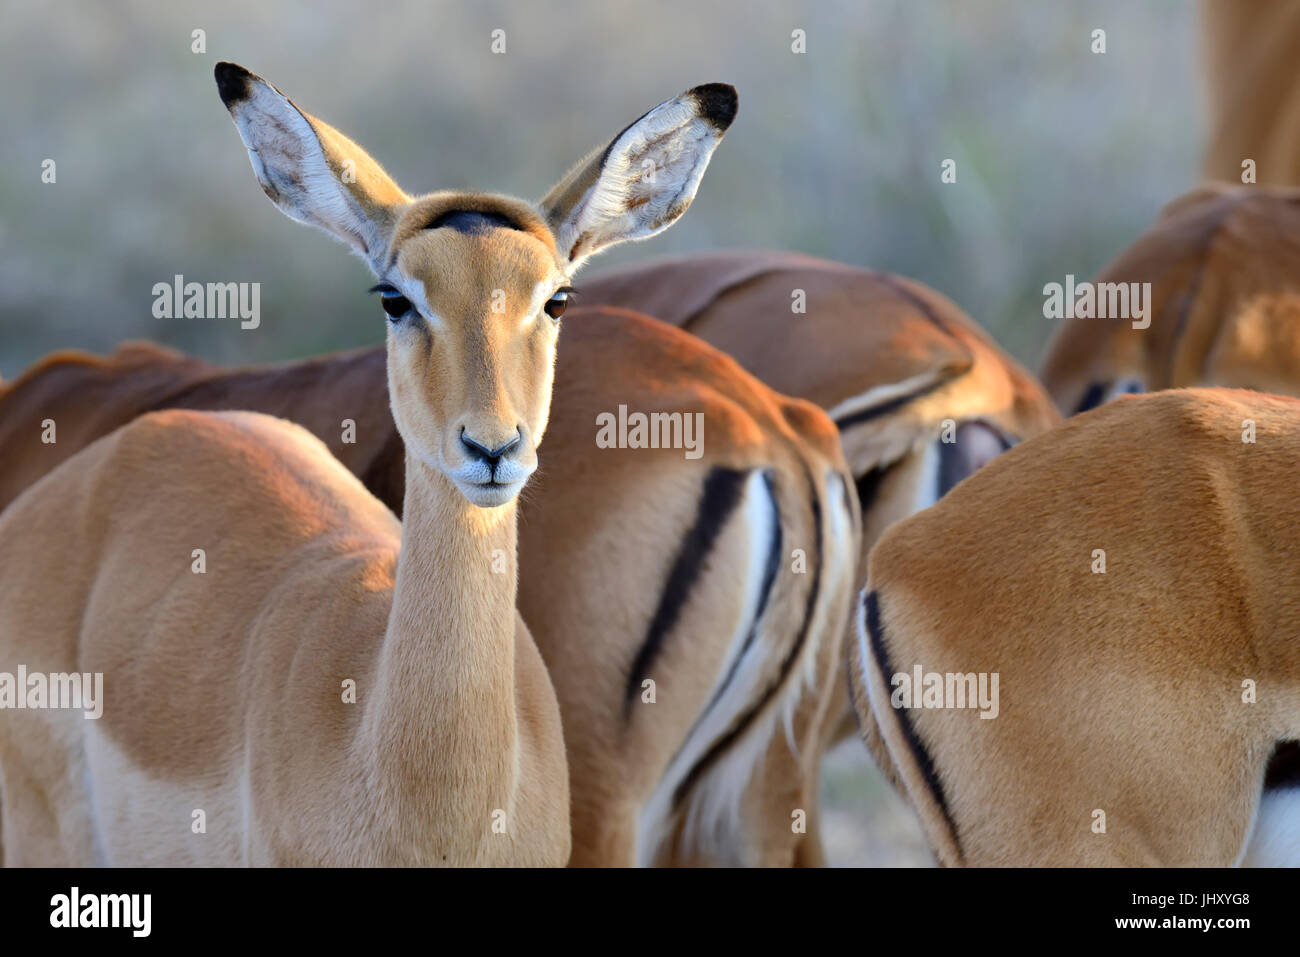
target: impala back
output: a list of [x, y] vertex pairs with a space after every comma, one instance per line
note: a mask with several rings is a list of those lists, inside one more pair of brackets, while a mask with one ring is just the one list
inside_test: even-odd
[[1065, 320], [1051, 341], [1042, 367], [1042, 380], [1063, 414], [1080, 413], [1124, 394], [1197, 386], [1221, 386], [1300, 396], [1300, 189], [1214, 184], [1196, 190], [1168, 204], [1154, 224], [1100, 273], [1094, 284], [1138, 284], [1150, 287], [1144, 320], [1077, 318]]

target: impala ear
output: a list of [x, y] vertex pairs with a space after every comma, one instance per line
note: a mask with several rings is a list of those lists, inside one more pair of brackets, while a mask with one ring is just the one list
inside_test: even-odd
[[401, 208], [410, 199], [364, 150], [330, 126], [300, 110], [274, 86], [237, 64], [222, 61], [214, 67], [218, 90], [238, 130], [261, 188], [290, 218], [321, 228], [348, 244], [377, 271], [381, 268]]
[[668, 227], [690, 206], [710, 158], [737, 113], [737, 90], [727, 84], [709, 84], [695, 88], [654, 108], [621, 132], [609, 145], [592, 153], [565, 176], [538, 205], [556, 237], [560, 251], [575, 266], [594, 253], [619, 242], [649, 237]]

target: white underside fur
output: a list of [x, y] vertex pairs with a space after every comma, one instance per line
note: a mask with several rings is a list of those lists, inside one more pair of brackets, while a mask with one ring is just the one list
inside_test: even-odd
[[1248, 840], [1241, 864], [1248, 867], [1300, 867], [1300, 787], [1264, 791], [1251, 836]]

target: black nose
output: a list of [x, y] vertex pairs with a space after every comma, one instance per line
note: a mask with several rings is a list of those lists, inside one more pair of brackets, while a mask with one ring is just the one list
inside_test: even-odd
[[518, 445], [522, 437], [517, 428], [516, 434], [511, 440], [494, 449], [490, 449], [469, 437], [462, 428], [460, 438], [463, 448], [471, 460], [484, 462], [494, 469], [501, 459]]

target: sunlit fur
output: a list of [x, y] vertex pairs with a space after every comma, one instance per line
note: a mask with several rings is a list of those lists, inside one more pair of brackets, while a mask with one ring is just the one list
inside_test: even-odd
[[[859, 719], [883, 738], [892, 775], [901, 782], [941, 863], [953, 865], [1108, 865], [1229, 866], [1241, 860], [1253, 838], [1268, 765], [1277, 745], [1300, 738], [1300, 603], [1293, 569], [1300, 567], [1300, 508], [1290, 490], [1300, 469], [1300, 403], [1295, 399], [1227, 389], [1194, 389], [1122, 398], [1000, 455], [933, 506], [887, 530], [872, 553], [868, 591], [878, 612], [874, 629], [864, 601], [849, 663]], [[1000, 673], [1000, 713], [989, 721], [972, 709], [892, 708], [890, 677], [919, 665], [929, 673]], [[1264, 840], [1286, 831], [1277, 816], [1295, 807], [1270, 795]], [[1243, 421], [1255, 423], [1255, 442], [1242, 442]]]
[[[658, 863], [711, 862], [783, 864], [818, 861], [816, 789], [826, 701], [844, 685], [834, 635], [841, 632], [848, 613], [847, 593], [828, 585], [802, 663], [816, 662], [814, 688], [791, 679], [752, 731], [735, 743], [757, 761], [745, 774], [742, 814], [724, 804], [726, 827], [709, 835], [708, 850], [676, 840], [659, 852], [638, 843], [639, 824], [654, 812], [650, 802], [722, 675], [730, 643], [752, 623], [739, 597], [754, 586], [750, 509], [741, 510], [724, 530], [654, 670], [659, 700], [627, 710], [623, 694], [629, 666], [643, 640], [670, 567], [695, 519], [704, 474], [718, 467], [770, 474], [781, 497], [781, 541], [808, 549], [814, 538], [806, 475], [847, 476], [830, 421], [807, 403], [779, 397], [714, 349], [677, 330], [624, 310], [578, 307], [564, 317], [553, 406], [541, 468], [522, 497], [519, 547], [520, 607], [549, 668], [560, 700], [571, 772], [574, 863], [636, 864], [639, 847]], [[403, 506], [406, 460], [385, 400], [385, 350], [369, 350], [259, 368], [223, 369], [157, 346], [135, 342], [102, 359], [76, 352], [53, 355], [0, 390], [0, 454], [14, 465], [0, 472], [0, 508], [75, 452], [168, 395], [193, 408], [251, 407], [303, 423], [395, 510]], [[622, 401], [637, 408], [699, 410], [707, 417], [703, 459], [688, 462], [679, 450], [600, 449], [593, 443], [594, 416]], [[771, 674], [796, 636], [805, 612], [810, 574], [788, 575], [775, 589], [743, 679]], [[688, 808], [735, 793], [736, 764], [728, 759], [691, 794]], [[825, 570], [856, 549], [856, 536], [835, 536], [828, 523]], [[792, 752], [783, 729], [767, 718], [794, 704]], [[58, 443], [41, 443], [41, 421], [50, 415], [59, 421]], [[808, 811], [808, 833], [792, 831], [791, 812]], [[343, 442], [340, 421], [355, 420], [356, 442]], [[827, 495], [823, 520], [833, 522], [836, 509]], [[139, 727], [145, 741], [157, 738], [147, 722]]]
[[[867, 498], [861, 503], [862, 534], [854, 572], [857, 590], [865, 583], [867, 554], [886, 527], [934, 501], [937, 453], [946, 430], [977, 422], [994, 430], [1011, 446], [1058, 425], [1060, 418], [1042, 387], [953, 302], [921, 284], [901, 277], [795, 253], [779, 252], [713, 252], [647, 261], [613, 270], [583, 284], [584, 301], [642, 308], [726, 351], [773, 389], [817, 403], [842, 424], [840, 438], [848, 464]], [[836, 739], [859, 732], [841, 680], [829, 728]], [[884, 749], [869, 727], [868, 746], [879, 759]], [[853, 413], [880, 408], [882, 413], [854, 421]], [[793, 312], [795, 292], [802, 294], [804, 312]], [[845, 652], [854, 634], [846, 629]], [[970, 466], [978, 465], [982, 457], [971, 455]]]

